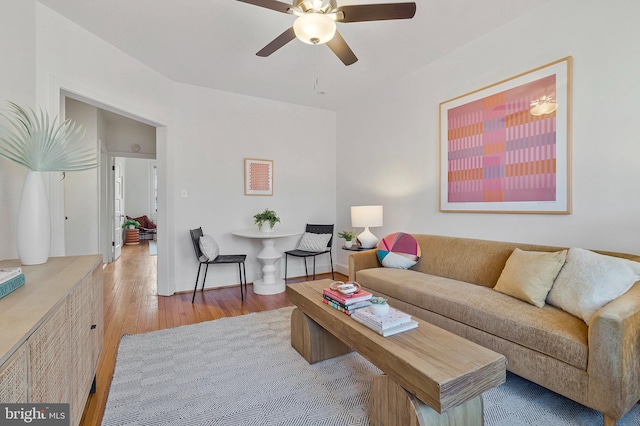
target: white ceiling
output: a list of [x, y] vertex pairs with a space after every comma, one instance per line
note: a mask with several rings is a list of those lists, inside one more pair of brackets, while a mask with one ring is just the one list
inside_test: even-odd
[[[419, 68], [548, 1], [514, 0], [417, 0], [416, 16], [410, 20], [351, 23], [338, 23], [338, 29], [360, 60], [347, 68], [326, 46], [313, 46], [294, 40], [267, 58], [256, 57], [255, 53], [293, 24], [294, 16], [232, 0], [37, 0], [174, 81], [298, 104], [334, 110], [339, 110], [353, 100], [380, 85], [388, 85]], [[378, 0], [338, 0], [338, 5], [382, 3]]]

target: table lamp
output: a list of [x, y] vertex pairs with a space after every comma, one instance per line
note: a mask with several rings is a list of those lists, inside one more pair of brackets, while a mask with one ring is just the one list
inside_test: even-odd
[[362, 248], [375, 248], [378, 242], [378, 238], [370, 232], [369, 227], [378, 227], [383, 225], [383, 206], [379, 205], [375, 206], [351, 206], [351, 215], [352, 227], [363, 227], [365, 228], [363, 232], [357, 236], [358, 239]]

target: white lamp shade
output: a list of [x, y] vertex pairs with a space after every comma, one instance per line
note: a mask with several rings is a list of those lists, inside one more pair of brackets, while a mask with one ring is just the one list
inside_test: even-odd
[[297, 18], [294, 22], [293, 27], [296, 37], [300, 40], [308, 44], [323, 44], [328, 42], [334, 37], [336, 30], [336, 23], [329, 17], [321, 13], [307, 12], [307, 13]]
[[351, 215], [352, 227], [376, 227], [383, 226], [383, 206], [379, 205], [372, 206], [351, 206]]

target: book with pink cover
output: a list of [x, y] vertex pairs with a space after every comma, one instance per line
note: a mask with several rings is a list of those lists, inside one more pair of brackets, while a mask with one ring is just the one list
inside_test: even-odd
[[351, 310], [362, 308], [369, 306], [371, 304], [369, 300], [358, 302], [352, 304], [346, 305], [342, 303], [341, 303], [336, 300], [325, 294], [323, 294], [323, 299], [327, 300], [332, 303], [334, 303], [338, 305], [343, 308]]
[[333, 299], [345, 305], [350, 305], [354, 303], [368, 300], [372, 298], [372, 293], [362, 289], [357, 292], [349, 296], [336, 291], [326, 287], [323, 291], [324, 294], [329, 296]]

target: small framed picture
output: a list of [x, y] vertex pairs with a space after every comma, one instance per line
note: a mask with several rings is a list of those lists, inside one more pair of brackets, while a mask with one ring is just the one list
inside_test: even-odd
[[273, 160], [245, 158], [244, 161], [244, 195], [252, 195], [273, 196]]

